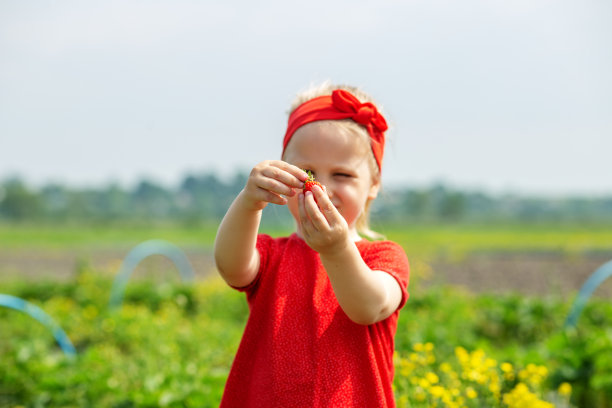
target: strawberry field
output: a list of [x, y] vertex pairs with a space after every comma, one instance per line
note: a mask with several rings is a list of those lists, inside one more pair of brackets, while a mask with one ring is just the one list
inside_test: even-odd
[[[227, 288], [215, 275], [196, 267], [197, 280], [190, 284], [181, 283], [171, 265], [151, 260], [135, 273], [126, 290], [122, 307], [111, 311], [107, 306], [120, 259], [91, 261], [101, 248], [116, 256], [126, 253], [133, 244], [153, 236], [169, 239], [193, 250], [195, 243], [202, 243], [202, 252], [209, 251], [212, 232], [166, 229], [91, 234], [78, 229], [57, 231], [20, 228], [0, 231], [1, 293], [19, 297], [44, 310], [66, 332], [77, 352], [73, 359], [62, 352], [48, 328], [20, 311], [0, 307], [0, 407], [218, 407], [224, 384], [249, 311], [242, 295]], [[419, 231], [387, 230], [387, 235], [403, 245], [412, 261], [411, 297], [402, 312], [396, 339], [396, 370], [395, 389], [399, 407], [612, 407], [612, 308], [606, 283], [587, 304], [575, 328], [563, 328], [579, 285], [555, 286], [536, 293], [516, 287], [478, 286], [470, 259], [484, 251], [523, 259], [527, 251], [558, 255], [559, 265], [575, 266], [564, 273], [586, 268], [580, 259], [592, 259], [592, 252], [605, 259], [606, 244], [612, 240], [608, 230], [500, 228], [423, 228]], [[27, 266], [13, 255], [45, 253], [48, 260], [71, 251], [75, 256], [68, 272], [54, 278], [52, 261], [27, 264], [39, 272], [25, 271], [21, 278], [16, 269]], [[516, 275], [524, 278], [539, 271], [515, 269]], [[507, 264], [507, 275], [514, 270]]]

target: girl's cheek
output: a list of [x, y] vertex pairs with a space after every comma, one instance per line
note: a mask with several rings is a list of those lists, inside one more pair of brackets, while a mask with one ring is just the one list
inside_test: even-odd
[[333, 190], [336, 195], [342, 198], [350, 198], [355, 196], [355, 193], [351, 187], [351, 186], [345, 183], [346, 184], [339, 184], [335, 186], [334, 190]]

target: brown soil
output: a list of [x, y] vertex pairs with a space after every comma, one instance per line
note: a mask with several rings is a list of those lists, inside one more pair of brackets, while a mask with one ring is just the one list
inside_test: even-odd
[[[533, 295], [548, 294], [573, 295], [596, 269], [612, 258], [612, 253], [587, 254], [570, 256], [562, 253], [486, 253], [467, 255], [464, 259], [457, 261], [438, 259], [430, 262], [431, 273], [425, 279], [420, 281], [424, 284], [443, 283], [462, 286], [473, 292], [504, 292], [513, 291]], [[122, 261], [130, 250], [129, 249], [102, 249], [76, 251], [56, 250], [48, 250], [32, 252], [23, 250], [17, 251], [0, 250], [0, 280], [17, 278], [27, 280], [50, 279], [71, 279], [79, 268], [88, 266], [113, 276], [118, 272]], [[171, 261], [160, 255], [153, 255], [141, 262], [132, 274], [134, 278], [149, 278], [178, 281], [180, 276]], [[191, 263], [198, 280], [215, 273], [211, 250], [204, 248], [189, 248], [184, 250]], [[612, 297], [612, 277], [596, 289], [595, 296]]]
[[[80, 268], [87, 267], [114, 276], [119, 270], [124, 259], [130, 250], [115, 249], [93, 250], [70, 251], [62, 250], [12, 251], [0, 250], [0, 280], [7, 279], [41, 280], [48, 279], [71, 279]], [[152, 255], [143, 260], [134, 270], [132, 276], [136, 278], [145, 278], [179, 280], [180, 276], [174, 264], [166, 257], [159, 255]], [[214, 264], [210, 250], [186, 249], [185, 253], [193, 268], [197, 279], [206, 277], [214, 272]]]
[[[476, 292], [507, 292], [512, 291], [532, 295], [549, 294], [574, 295], [594, 271], [604, 264], [612, 259], [612, 254], [602, 254], [568, 255], [560, 253], [502, 253], [498, 254], [473, 254], [458, 262], [438, 260], [431, 263], [431, 282], [459, 285]], [[593, 294], [597, 296], [612, 297], [612, 277], [602, 283]]]

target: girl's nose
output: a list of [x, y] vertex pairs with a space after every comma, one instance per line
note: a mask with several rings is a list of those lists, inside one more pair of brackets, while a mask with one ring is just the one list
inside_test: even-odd
[[334, 189], [333, 184], [333, 178], [331, 177], [327, 177], [324, 175], [317, 175], [316, 178], [323, 186], [324, 191], [325, 191], [330, 199], [333, 198], [334, 194], [333, 193]]
[[327, 194], [330, 199], [334, 198], [333, 197], [333, 190], [332, 188], [328, 188], [327, 185], [324, 185], [324, 190]]
[[331, 201], [334, 195], [333, 192], [334, 190], [332, 185], [328, 183], [322, 183], [324, 187], [323, 188], [324, 190], [327, 194]]

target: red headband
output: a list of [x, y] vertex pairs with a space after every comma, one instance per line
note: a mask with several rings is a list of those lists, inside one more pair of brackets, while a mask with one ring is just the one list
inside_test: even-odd
[[387, 124], [384, 118], [373, 104], [368, 102], [362, 103], [353, 95], [349, 92], [344, 90], [334, 90], [331, 95], [320, 96], [307, 101], [295, 109], [289, 117], [287, 130], [283, 142], [283, 154], [292, 136], [298, 128], [308, 123], [316, 121], [327, 120], [351, 119], [357, 123], [365, 126], [371, 138], [371, 148], [380, 171], [381, 167], [385, 142], [384, 133], [388, 128]]

